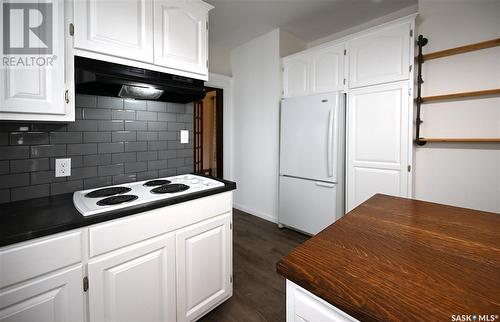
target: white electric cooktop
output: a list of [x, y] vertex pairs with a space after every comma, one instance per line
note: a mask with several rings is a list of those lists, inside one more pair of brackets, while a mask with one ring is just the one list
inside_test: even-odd
[[179, 196], [224, 186], [224, 183], [209, 178], [188, 174], [130, 183], [74, 192], [73, 198], [73, 202], [78, 211], [84, 216], [94, 215], [110, 211], [148, 203], [152, 201], [163, 200]]

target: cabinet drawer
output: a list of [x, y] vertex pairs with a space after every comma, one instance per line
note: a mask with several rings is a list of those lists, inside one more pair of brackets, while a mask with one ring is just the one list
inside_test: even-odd
[[342, 311], [302, 288], [287, 280], [287, 288], [286, 293], [287, 301], [287, 322], [298, 321], [321, 321], [344, 322], [354, 322], [359, 321], [351, 316]]
[[7, 286], [30, 279], [37, 276], [80, 262], [82, 259], [81, 253], [82, 241], [82, 235], [81, 231], [73, 231], [73, 232], [50, 236], [46, 238], [41, 238], [18, 245], [10, 246], [0, 249], [0, 266], [2, 271], [0, 275], [0, 289]]
[[136, 215], [112, 221], [94, 226], [89, 229], [90, 257], [96, 256], [131, 244], [172, 231], [203, 220], [231, 211], [232, 199], [232, 192], [227, 192], [198, 199], [141, 213]]

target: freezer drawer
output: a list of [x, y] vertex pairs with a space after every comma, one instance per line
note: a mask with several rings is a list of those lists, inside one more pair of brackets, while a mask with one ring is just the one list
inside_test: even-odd
[[337, 184], [280, 176], [279, 201], [279, 223], [310, 234], [316, 234], [320, 231], [328, 226], [341, 216], [336, 214], [337, 192]]

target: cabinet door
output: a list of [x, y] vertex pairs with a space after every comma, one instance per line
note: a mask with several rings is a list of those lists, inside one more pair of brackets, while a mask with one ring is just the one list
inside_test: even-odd
[[79, 0], [74, 2], [74, 23], [75, 27], [74, 44], [76, 48], [109, 55], [146, 62], [153, 62], [153, 3], [149, 0]]
[[44, 276], [21, 286], [12, 288], [0, 292], [0, 321], [4, 322], [19, 321], [84, 321], [84, 315], [83, 307], [84, 301], [84, 295], [82, 287], [82, 265], [77, 266], [57, 273]]
[[155, 238], [127, 247], [113, 253], [107, 254], [90, 261], [88, 265], [89, 291], [89, 305], [90, 321], [175, 321], [175, 239], [173, 235], [168, 235]]
[[312, 54], [311, 63], [311, 93], [321, 93], [333, 91], [343, 90], [344, 86], [343, 82], [344, 80], [344, 53], [345, 45], [342, 44], [337, 45], [321, 49]]
[[200, 74], [208, 76], [208, 11], [211, 7], [200, 1], [158, 0], [154, 0], [154, 64]]
[[291, 97], [308, 95], [310, 90], [310, 73], [309, 69], [310, 61], [310, 56], [305, 54], [303, 55], [296, 56], [289, 58], [285, 58], [283, 61], [283, 97]]
[[188, 228], [178, 233], [176, 238], [177, 242], [177, 316], [179, 321], [191, 321], [195, 320], [221, 302], [231, 296], [232, 292], [231, 276], [232, 260], [231, 232], [230, 228], [231, 214], [226, 214]]
[[341, 322], [360, 322], [354, 318], [316, 296], [286, 279], [286, 322], [293, 322], [318, 321]]
[[350, 91], [348, 100], [347, 135], [347, 211], [349, 211], [375, 194], [380, 193], [404, 197], [408, 197], [408, 179], [409, 173], [407, 172], [409, 148], [409, 130], [410, 126], [409, 111], [408, 82], [401, 82], [392, 84], [367, 87]]
[[349, 87], [353, 88], [402, 80], [409, 78], [410, 54], [410, 24], [406, 23], [370, 33], [355, 39], [348, 42], [349, 66]]
[[[36, 35], [32, 32], [28, 38], [28, 33], [18, 25], [24, 26], [22, 17], [21, 10], [37, 23], [43, 22], [49, 12], [39, 11], [35, 8], [27, 9], [34, 4], [27, 4], [28, 8], [12, 10], [7, 6], [1, 5], [0, 12], [1, 17], [9, 17], [10, 25], [1, 23], [0, 41], [10, 53], [3, 56], [4, 60], [12, 58], [12, 63], [10, 67], [1, 67], [0, 72], [0, 120], [67, 121], [74, 121], [74, 103], [70, 96], [72, 92], [73, 76], [72, 59], [65, 62], [65, 56], [70, 49], [65, 50], [65, 7], [63, 1], [52, 1], [52, 17], [45, 22], [52, 25], [52, 32], [48, 38], [46, 34]], [[38, 52], [27, 54], [19, 53], [18, 50], [33, 50]], [[28, 44], [29, 48], [16, 48], [20, 44]], [[9, 34], [10, 38], [6, 38], [7, 30], [3, 29], [11, 26]], [[30, 60], [36, 59], [37, 64]], [[44, 1], [30, 1], [35, 3]]]

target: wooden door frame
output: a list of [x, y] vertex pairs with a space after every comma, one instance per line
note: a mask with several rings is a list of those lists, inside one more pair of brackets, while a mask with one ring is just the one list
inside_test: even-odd
[[[223, 114], [224, 110], [223, 105], [224, 100], [223, 89], [213, 87], [205, 86], [205, 92], [216, 91], [216, 102], [215, 106], [216, 116], [216, 127], [215, 131], [216, 135], [216, 157], [217, 177], [221, 179], [223, 178], [224, 166], [223, 159], [223, 152], [224, 148], [223, 145], [223, 124], [224, 116]], [[203, 155], [200, 156], [203, 157]]]

